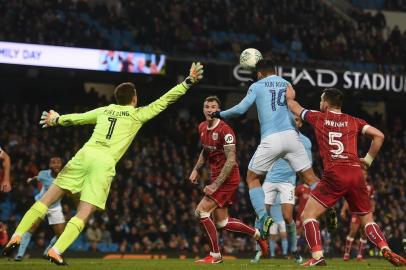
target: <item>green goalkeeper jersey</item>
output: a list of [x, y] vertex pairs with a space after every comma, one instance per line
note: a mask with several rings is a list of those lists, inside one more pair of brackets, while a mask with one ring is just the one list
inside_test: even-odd
[[186, 93], [187, 89], [183, 83], [174, 87], [169, 91], [158, 99], [145, 107], [136, 108], [130, 105], [125, 106], [113, 104], [95, 109], [84, 113], [78, 113], [61, 115], [58, 120], [58, 124], [62, 126], [90, 124], [95, 124], [94, 130], [90, 139], [83, 147], [88, 148], [98, 149], [110, 156], [117, 162], [123, 155], [128, 148], [138, 131], [144, 123], [151, 119], [167, 108], [170, 104], [174, 102], [180, 97]]

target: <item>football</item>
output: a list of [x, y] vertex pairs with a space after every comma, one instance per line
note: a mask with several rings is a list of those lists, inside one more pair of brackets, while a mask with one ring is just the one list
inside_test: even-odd
[[258, 50], [254, 48], [247, 48], [249, 49], [245, 49], [240, 55], [240, 64], [243, 69], [252, 70], [254, 70], [257, 62], [261, 59], [263, 58], [261, 52]]

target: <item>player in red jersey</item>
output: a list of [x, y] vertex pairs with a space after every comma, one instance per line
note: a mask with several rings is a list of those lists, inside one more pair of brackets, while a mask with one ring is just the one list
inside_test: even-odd
[[195, 210], [195, 215], [203, 226], [210, 241], [211, 247], [211, 253], [206, 257], [196, 261], [198, 263], [221, 263], [222, 259], [218, 242], [217, 229], [224, 229], [230, 231], [243, 233], [255, 237], [265, 255], [268, 251], [268, 245], [266, 240], [261, 240], [259, 230], [252, 227], [235, 218], [229, 218], [228, 213], [228, 207], [234, 200], [240, 181], [239, 167], [236, 158], [236, 139], [233, 130], [223, 120], [209, 116], [213, 113], [220, 110], [220, 100], [215, 96], [210, 96], [205, 99], [203, 107], [203, 111], [206, 121], [199, 124], [199, 136], [203, 147], [195, 166], [189, 178], [192, 183], [197, 184], [199, 176], [199, 171], [204, 165], [206, 160], [209, 160], [211, 184], [205, 186], [203, 190], [205, 194]]
[[[346, 239], [345, 252], [343, 258], [344, 261], [348, 261], [350, 258], [352, 244], [356, 235], [359, 230], [361, 224], [361, 220], [356, 214], [352, 214], [350, 222], [350, 231]], [[358, 247], [357, 261], [364, 261], [363, 253], [365, 246], [367, 242], [367, 238], [364, 231], [360, 229], [360, 237]], [[375, 208], [374, 193], [374, 187], [367, 182], [368, 195], [370, 199], [371, 205], [371, 212], [373, 213]], [[346, 220], [347, 214], [347, 210], [349, 210], [349, 204], [345, 201], [341, 211], [341, 216], [343, 220]], [[362, 166], [363, 175], [366, 182], [368, 175], [366, 166]]]
[[305, 183], [298, 185], [295, 189], [295, 195], [297, 203], [296, 208], [296, 217], [295, 219], [297, 236], [301, 236], [302, 235], [303, 227], [302, 222], [300, 217], [307, 202], [310, 195], [310, 187]]
[[[312, 111], [304, 109], [299, 103], [294, 100], [295, 92], [292, 86], [288, 86], [286, 95], [289, 108], [293, 113], [309, 123], [314, 129], [322, 160], [324, 172], [321, 180], [315, 189], [310, 192], [311, 196], [305, 206], [302, 217], [306, 240], [312, 252], [312, 258], [301, 265], [306, 266], [326, 265], [323, 255], [319, 224], [317, 218], [336, 203], [340, 198], [344, 197], [348, 203], [352, 213], [358, 215], [362, 225], [369, 240], [381, 250], [385, 259], [397, 266], [406, 265], [405, 259], [391, 251], [381, 230], [374, 221], [366, 183], [361, 170], [361, 162], [369, 167], [382, 146], [384, 139], [383, 133], [363, 120], [341, 112], [343, 97], [342, 91], [334, 88], [325, 89], [321, 96], [320, 111]], [[357, 143], [359, 133], [373, 140], [370, 149], [364, 158], [359, 159]]]

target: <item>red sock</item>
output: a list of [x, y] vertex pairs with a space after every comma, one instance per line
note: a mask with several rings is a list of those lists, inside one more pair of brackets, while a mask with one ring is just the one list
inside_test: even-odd
[[363, 256], [363, 252], [366, 242], [367, 244], [367, 239], [365, 239], [361, 237], [359, 241], [358, 250], [358, 256]]
[[243, 223], [241, 220], [233, 218], [228, 218], [228, 221], [225, 227], [223, 227], [225, 230], [242, 233], [254, 236], [256, 231], [255, 228], [252, 227]]
[[354, 241], [354, 238], [353, 238], [349, 236], [347, 236], [346, 241], [345, 250], [345, 254], [350, 254], [353, 241]]
[[211, 219], [210, 217], [208, 217], [200, 219], [200, 221], [205, 229], [206, 232], [211, 244], [213, 254], [214, 253], [219, 253], [218, 237], [217, 232], [215, 225]]
[[322, 251], [322, 247], [321, 238], [320, 234], [319, 223], [317, 220], [313, 219], [306, 219], [303, 224], [305, 232], [305, 236], [307, 243], [313, 253], [314, 252]]
[[377, 224], [375, 223], [369, 223], [365, 225], [365, 231], [366, 235], [370, 241], [380, 249], [381, 249], [386, 246], [387, 247], [388, 245], [384, 236], [381, 230]]

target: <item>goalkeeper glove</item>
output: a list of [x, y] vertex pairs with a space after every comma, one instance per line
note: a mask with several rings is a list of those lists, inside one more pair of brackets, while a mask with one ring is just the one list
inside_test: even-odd
[[194, 61], [191, 66], [189, 75], [184, 81], [186, 88], [190, 88], [193, 85], [200, 81], [203, 77], [203, 65], [199, 62], [195, 63]]
[[39, 124], [42, 125], [42, 128], [46, 128], [52, 126], [54, 126], [58, 124], [58, 120], [60, 115], [56, 112], [53, 110], [48, 111], [50, 112], [43, 111]]

